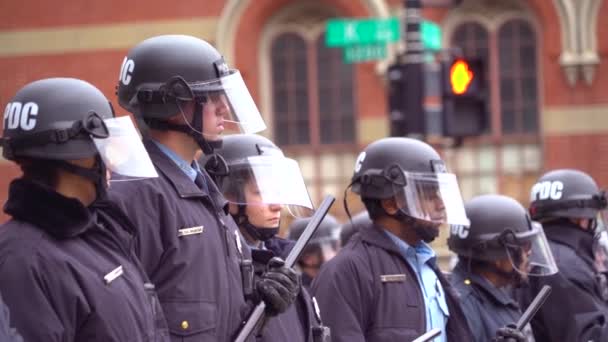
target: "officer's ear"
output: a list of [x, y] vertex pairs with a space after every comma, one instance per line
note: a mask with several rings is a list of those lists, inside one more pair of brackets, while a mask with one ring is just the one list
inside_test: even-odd
[[396, 201], [394, 197], [390, 197], [392, 198], [384, 199], [380, 200], [380, 203], [385, 213], [391, 216], [395, 215], [399, 209], [399, 208]]

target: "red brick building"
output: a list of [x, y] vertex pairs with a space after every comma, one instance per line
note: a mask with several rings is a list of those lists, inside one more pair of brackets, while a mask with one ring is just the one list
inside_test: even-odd
[[[85, 79], [99, 87], [116, 104], [114, 92], [121, 63], [127, 50], [141, 40], [157, 34], [180, 33], [193, 35], [213, 42], [230, 63], [240, 69], [269, 127], [265, 133], [300, 161], [316, 203], [324, 193], [340, 194], [347, 184], [358, 151], [370, 142], [389, 133], [386, 99], [385, 72], [388, 60], [376, 63], [344, 64], [339, 50], [326, 48], [324, 44], [325, 20], [336, 17], [384, 17], [403, 14], [402, 1], [394, 0], [182, 0], [171, 3], [164, 1], [86, 1], [68, 0], [48, 2], [22, 0], [4, 2], [0, 17], [0, 103], [5, 104], [20, 87], [33, 80], [55, 76], [70, 76]], [[577, 167], [590, 173], [604, 186], [608, 186], [608, 77], [608, 25], [600, 25], [599, 18], [608, 17], [608, 2], [599, 0], [465, 0], [456, 8], [426, 8], [422, 15], [442, 26], [444, 46], [458, 46], [467, 55], [480, 55], [486, 57], [491, 84], [491, 128], [483, 137], [466, 140], [461, 148], [442, 148], [452, 170], [458, 173], [463, 194], [467, 198], [479, 193], [500, 192], [514, 196], [525, 202], [530, 185], [542, 170], [559, 167]], [[0, 202], [5, 202], [8, 182], [20, 173], [14, 165], [4, 160], [0, 162]], [[429, 64], [429, 74], [437, 71], [437, 65]], [[341, 204], [332, 209], [342, 217]], [[442, 0], [427, 0], [438, 4]]]

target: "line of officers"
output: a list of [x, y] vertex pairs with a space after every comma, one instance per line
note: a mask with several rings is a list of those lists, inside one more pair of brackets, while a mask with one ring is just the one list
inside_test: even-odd
[[[338, 242], [338, 222], [328, 215], [295, 267], [289, 267], [283, 262], [314, 211], [298, 165], [268, 139], [254, 134], [267, 128], [238, 70], [229, 68], [218, 51], [207, 42], [191, 36], [165, 35], [144, 40], [129, 51], [119, 70], [117, 92], [119, 105], [132, 116], [116, 116], [108, 99], [93, 85], [74, 78], [52, 78], [33, 82], [20, 89], [7, 105], [3, 118], [2, 155], [17, 164], [24, 174], [11, 182], [4, 210], [12, 219], [0, 227], [0, 341], [232, 341], [256, 304], [264, 301], [267, 317], [250, 338], [254, 341], [411, 341], [435, 327], [442, 331], [435, 341], [608, 341], [607, 238], [601, 232], [601, 216], [607, 206], [606, 198], [591, 176], [571, 168], [544, 173], [532, 189], [529, 209], [507, 196], [483, 195], [463, 203], [456, 178], [431, 146], [409, 138], [383, 138], [368, 145], [358, 156], [348, 188], [360, 198], [366, 209], [341, 227], [342, 242]], [[442, 227], [449, 230], [448, 246], [458, 257], [450, 275], [440, 272], [430, 242], [437, 238]], [[541, 287], [552, 285], [551, 295], [528, 326], [518, 330], [514, 324]], [[277, 236], [282, 213], [295, 217], [287, 240]]]

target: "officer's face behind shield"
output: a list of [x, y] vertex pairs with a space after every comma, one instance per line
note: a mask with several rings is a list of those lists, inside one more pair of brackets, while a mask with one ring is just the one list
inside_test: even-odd
[[144, 147], [140, 136], [132, 122], [130, 117], [126, 116], [105, 119], [93, 130], [89, 129], [91, 137], [107, 169], [112, 172], [127, 177], [123, 180], [157, 177], [158, 176], [147, 152]]
[[222, 135], [248, 133], [255, 133], [265, 130], [266, 126], [239, 72], [232, 69], [228, 74], [218, 79], [206, 82], [194, 83], [187, 83], [189, 89], [182, 90], [178, 99], [178, 105], [186, 123], [190, 124], [192, 120], [190, 115], [194, 110], [195, 103], [201, 104], [202, 108], [203, 133], [193, 126], [189, 128], [202, 134], [205, 139], [212, 141], [220, 140]]
[[415, 173], [403, 172], [403, 181], [394, 183], [394, 189], [397, 206], [409, 216], [422, 221], [438, 226], [442, 224], [460, 225], [469, 226], [470, 223], [466, 215], [461, 194], [454, 174], [446, 173]]
[[[221, 181], [220, 186], [222, 191], [230, 203], [237, 205], [244, 205], [253, 210], [257, 208], [269, 208], [278, 206], [287, 209], [289, 213], [295, 217], [307, 217], [312, 215], [313, 207], [297, 162], [281, 155], [262, 155], [249, 157], [229, 163], [229, 175]], [[243, 188], [245, 196], [243, 196]]]
[[521, 233], [514, 234], [511, 230], [506, 230], [499, 238], [506, 249], [509, 260], [514, 270], [521, 274], [524, 279], [528, 276], [546, 276], [555, 274], [558, 270], [543, 229], [541, 224], [537, 222], [532, 222], [531, 226], [531, 230]]
[[593, 250], [595, 261], [595, 266], [598, 272], [602, 272], [604, 273], [608, 272], [608, 233], [606, 230], [606, 223], [605, 209], [598, 216], [597, 220], [597, 224], [596, 231], [593, 244]]

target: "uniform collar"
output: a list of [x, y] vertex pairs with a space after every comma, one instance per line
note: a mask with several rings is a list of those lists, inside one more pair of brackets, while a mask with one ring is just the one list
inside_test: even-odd
[[431, 264], [435, 264], [436, 254], [429, 245], [422, 241], [421, 241], [414, 246], [409, 245], [409, 244], [392, 233], [385, 229], [384, 232], [397, 246], [405, 258], [412, 260], [421, 265], [430, 262]]
[[585, 251], [585, 255], [592, 256], [593, 254], [592, 248], [593, 244], [593, 236], [576, 225], [576, 224], [562, 220], [562, 221], [547, 223], [543, 225], [545, 234], [549, 240], [568, 246], [577, 251]]
[[178, 155], [172, 150], [163, 144], [153, 139], [150, 140], [167, 156], [190, 178], [193, 182], [196, 178], [198, 172], [200, 172], [200, 169], [196, 163], [194, 163], [195, 167], [190, 163], [185, 160]]
[[388, 235], [384, 233], [385, 229], [375, 224], [367, 225], [361, 227], [359, 233], [362, 240], [373, 245], [375, 245], [385, 250], [396, 254], [401, 255], [401, 252], [399, 248], [391, 239]]
[[219, 191], [214, 183], [204, 170], [200, 171], [202, 176], [205, 177], [208, 187], [209, 193], [199, 188], [189, 176], [165, 153], [161, 149], [153, 140], [145, 139], [144, 144], [153, 163], [157, 168], [166, 178], [173, 187], [178, 195], [183, 198], [200, 198], [209, 197], [217, 207], [222, 209], [226, 215], [229, 213], [228, 203]]
[[4, 211], [9, 215], [18, 220], [27, 222], [38, 227], [58, 239], [66, 239], [73, 238], [87, 231], [95, 225], [95, 215], [77, 199], [64, 196], [50, 188], [39, 183], [19, 178], [11, 182], [9, 189], [9, 197], [4, 207]]
[[[467, 271], [467, 266], [460, 261], [456, 266], [452, 274], [452, 276], [459, 289], [468, 289], [464, 291], [473, 291], [473, 287], [485, 293], [486, 297], [503, 306], [511, 306], [519, 308], [518, 304], [511, 298], [505, 289], [496, 287], [488, 280], [484, 277]], [[466, 280], [470, 280], [470, 284], [465, 283]]]

